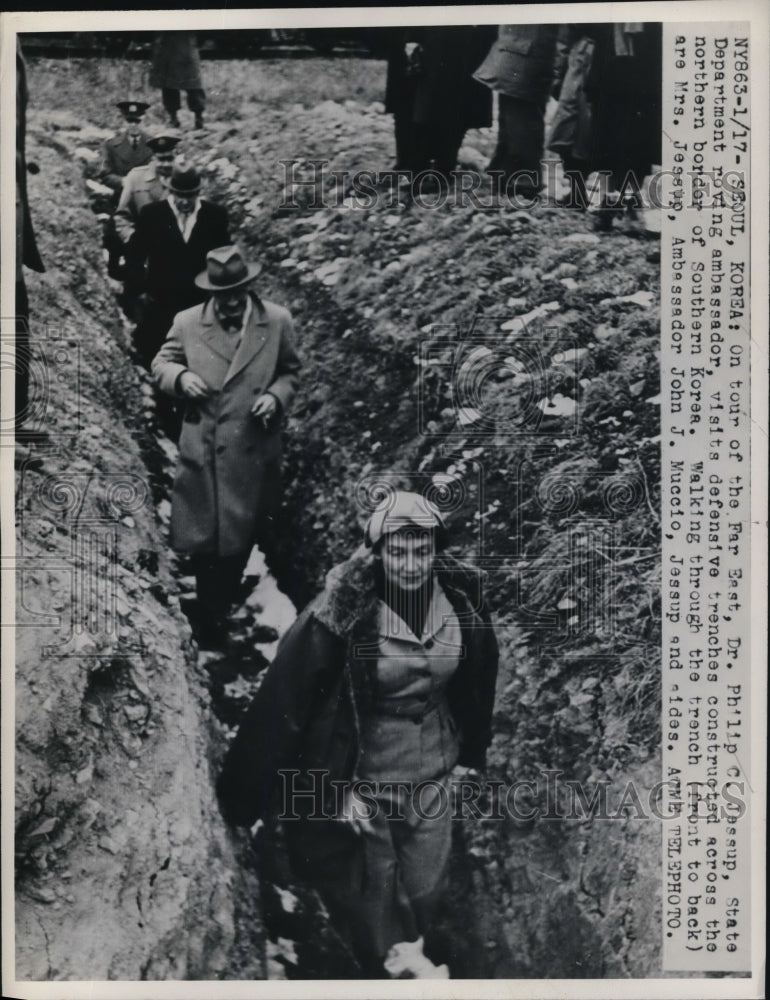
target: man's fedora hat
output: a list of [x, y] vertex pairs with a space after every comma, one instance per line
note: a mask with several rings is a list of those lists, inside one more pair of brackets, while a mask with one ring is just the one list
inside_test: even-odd
[[141, 101], [119, 101], [116, 105], [126, 118], [137, 120], [143, 116], [151, 105], [149, 103]]
[[248, 283], [261, 271], [261, 264], [247, 261], [238, 247], [231, 245], [215, 249], [209, 252], [206, 258], [207, 268], [195, 278], [195, 284], [203, 290], [216, 292], [235, 288]]
[[162, 130], [153, 134], [147, 141], [147, 145], [156, 153], [167, 153], [172, 151], [178, 144], [181, 140], [181, 136], [169, 130]]
[[201, 180], [200, 175], [194, 167], [176, 164], [172, 172], [169, 184], [169, 189], [172, 194], [192, 197], [199, 193], [201, 186]]

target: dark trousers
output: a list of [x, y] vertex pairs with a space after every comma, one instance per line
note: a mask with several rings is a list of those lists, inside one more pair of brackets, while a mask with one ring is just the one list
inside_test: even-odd
[[[162, 95], [163, 105], [166, 111], [171, 115], [175, 115], [181, 108], [181, 90], [173, 88], [162, 88]], [[190, 111], [197, 113], [202, 113], [205, 108], [205, 92], [201, 89], [186, 90], [187, 105]]]
[[516, 185], [522, 189], [540, 187], [540, 164], [544, 143], [544, 107], [536, 103], [510, 97], [501, 93], [499, 97], [499, 129], [496, 149], [488, 167], [489, 171], [503, 171], [501, 188], [505, 189], [509, 184], [513, 175], [520, 171], [530, 172], [535, 176], [521, 178]]
[[[152, 361], [163, 343], [177, 313], [182, 308], [177, 303], [171, 306], [151, 300], [140, 308], [136, 317], [137, 324], [132, 336], [134, 349], [139, 362], [147, 371], [151, 370]], [[157, 422], [160, 429], [171, 441], [178, 442], [181, 432], [184, 405], [172, 399], [160, 390], [155, 391], [155, 410]]]
[[122, 272], [120, 264], [126, 248], [117, 233], [114, 222], [114, 215], [105, 223], [103, 234], [103, 246], [108, 252], [108, 275], [114, 279], [118, 279], [122, 276]]
[[396, 149], [397, 169], [408, 170], [414, 175], [428, 169], [435, 169], [446, 177], [456, 168], [458, 155], [466, 129], [445, 120], [437, 123], [416, 123], [413, 119], [413, 98], [406, 98], [399, 103], [394, 113], [394, 125]]
[[192, 557], [191, 562], [196, 581], [197, 596], [201, 621], [206, 625], [216, 625], [223, 619], [238, 596], [239, 586], [251, 549], [233, 555], [224, 557], [212, 555], [197, 554]]
[[404, 106], [398, 109], [394, 114], [394, 127], [396, 151], [396, 162], [395, 169], [400, 170], [408, 170], [413, 169], [414, 161], [414, 155], [413, 151], [415, 126], [412, 121], [411, 110], [411, 102], [404, 102]]
[[170, 304], [147, 298], [143, 301], [136, 314], [137, 325], [133, 333], [133, 345], [137, 354], [139, 362], [149, 371], [151, 367], [152, 361], [164, 342], [173, 322], [174, 316], [186, 306], [176, 303]]
[[437, 124], [427, 123], [414, 125], [415, 134], [414, 143], [417, 170], [434, 169], [446, 178], [457, 166], [458, 156], [466, 128], [447, 122]]

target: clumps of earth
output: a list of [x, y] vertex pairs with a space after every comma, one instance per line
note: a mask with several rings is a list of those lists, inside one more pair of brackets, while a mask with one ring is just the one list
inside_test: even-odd
[[[422, 210], [389, 188], [371, 209], [355, 208], [344, 190], [291, 186], [333, 171], [386, 170], [393, 161], [392, 120], [383, 113], [384, 63], [370, 59], [207, 62], [208, 128], [185, 138], [186, 153], [203, 167], [207, 196], [227, 205], [238, 241], [263, 264], [260, 293], [291, 308], [304, 365], [302, 385], [286, 431], [284, 547], [291, 566], [291, 600], [278, 590], [255, 552], [231, 645], [225, 656], [197, 652], [181, 609], [193, 582], [167, 549], [168, 497], [176, 449], [155, 428], [150, 385], [128, 358], [128, 336], [102, 256], [93, 185], [98, 147], [115, 122], [109, 103], [137, 66], [115, 61], [31, 59], [28, 155], [42, 166], [29, 191], [47, 272], [29, 279], [34, 335], [49, 367], [37, 412], [49, 442], [17, 448], [19, 554], [23, 562], [17, 653], [17, 973], [32, 979], [227, 979], [349, 977], [357, 972], [314, 895], [292, 880], [275, 830], [261, 829], [257, 864], [249, 837], [225, 829], [212, 794], [217, 765], [282, 633], [331, 568], [356, 546], [378, 482], [430, 489], [446, 508], [456, 554], [482, 564], [502, 652], [488, 779], [530, 783], [534, 820], [490, 817], [490, 802], [480, 799], [480, 817], [457, 821], [449, 901], [432, 943], [448, 958], [453, 977], [640, 977], [660, 974], [659, 829], [619, 800], [630, 781], [643, 799], [659, 777], [659, 252], [656, 242], [631, 225], [599, 238], [584, 213], [550, 205], [487, 211], [454, 205]], [[570, 818], [569, 780], [588, 790], [609, 781], [611, 819]], [[482, 166], [494, 145], [493, 129], [469, 133], [460, 156], [465, 166]], [[311, 210], [313, 192], [329, 201]], [[293, 191], [301, 208], [286, 210]]]

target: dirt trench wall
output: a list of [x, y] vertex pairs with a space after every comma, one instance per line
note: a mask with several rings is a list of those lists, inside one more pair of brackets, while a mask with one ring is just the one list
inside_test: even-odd
[[180, 611], [167, 551], [167, 469], [148, 432], [149, 386], [128, 360], [121, 323], [103, 266], [100, 233], [83, 188], [82, 162], [71, 155], [84, 136], [38, 113], [30, 122], [27, 157], [41, 165], [41, 174], [32, 179], [40, 248], [48, 272], [28, 276], [36, 359], [32, 377], [36, 393], [28, 426], [46, 429], [47, 441], [17, 452], [17, 509], [19, 585], [16, 680], [16, 830], [17, 876], [16, 971], [18, 979], [203, 979], [263, 977], [263, 943], [256, 881], [239, 859], [244, 845], [231, 839], [219, 815], [213, 792], [213, 755], [222, 738], [192, 656], [187, 623]]

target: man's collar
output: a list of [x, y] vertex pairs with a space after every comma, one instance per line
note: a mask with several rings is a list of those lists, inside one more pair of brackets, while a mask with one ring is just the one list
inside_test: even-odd
[[[247, 296], [246, 305], [241, 320], [239, 329], [241, 333], [246, 329], [253, 308], [251, 295]], [[212, 299], [212, 305], [213, 311], [219, 325], [224, 328], [224, 325], [216, 307], [216, 301]]]
[[[248, 296], [251, 307], [255, 314], [255, 322], [259, 325], [263, 325], [268, 322], [266, 309], [261, 299], [257, 293], [250, 291]], [[206, 301], [203, 308], [201, 316], [201, 321], [204, 325], [208, 326], [218, 322], [218, 318], [214, 307], [214, 298], [212, 294]]]
[[[175, 214], [182, 216], [183, 214], [178, 209], [175, 203], [173, 194], [169, 192], [166, 198]], [[189, 215], [196, 215], [200, 209], [202, 201], [200, 197], [196, 197], [195, 203], [193, 208]]]

